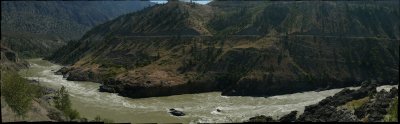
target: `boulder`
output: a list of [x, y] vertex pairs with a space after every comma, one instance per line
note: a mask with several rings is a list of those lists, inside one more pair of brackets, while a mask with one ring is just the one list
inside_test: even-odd
[[185, 116], [185, 113], [183, 112], [172, 108], [172, 110], [171, 108], [169, 113], [175, 116]]

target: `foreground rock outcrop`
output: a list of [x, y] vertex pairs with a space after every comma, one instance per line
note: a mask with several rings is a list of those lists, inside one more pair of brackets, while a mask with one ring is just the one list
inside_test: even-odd
[[261, 116], [250, 118], [248, 122], [264, 122], [268, 121], [291, 122], [376, 122], [389, 121], [383, 118], [393, 115], [388, 115], [388, 112], [393, 102], [398, 99], [398, 89], [394, 87], [389, 91], [383, 90], [376, 92], [377, 85], [374, 83], [363, 83], [360, 89], [356, 90], [351, 90], [346, 88], [332, 96], [326, 98], [314, 105], [306, 106], [304, 112], [297, 119], [296, 116], [297, 112], [295, 111], [288, 114], [284, 116], [277, 120], [272, 119], [271, 117]]
[[393, 98], [398, 97], [398, 89], [394, 88], [392, 88], [389, 92], [382, 90], [379, 92], [375, 94], [374, 99], [371, 100], [364, 104], [358, 108], [354, 110], [354, 114], [362, 121], [369, 122], [379, 122], [384, 121], [383, 119], [388, 112], [387, 107], [388, 109], [393, 100]]

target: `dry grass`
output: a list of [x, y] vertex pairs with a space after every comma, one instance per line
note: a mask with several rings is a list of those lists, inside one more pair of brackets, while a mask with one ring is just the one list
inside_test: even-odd
[[358, 108], [369, 101], [369, 97], [365, 97], [360, 99], [349, 101], [351, 102], [347, 102], [344, 106], [346, 108], [350, 110], [354, 110]]

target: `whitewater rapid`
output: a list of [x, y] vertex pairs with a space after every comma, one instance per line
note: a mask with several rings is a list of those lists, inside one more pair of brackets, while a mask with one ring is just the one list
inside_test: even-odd
[[[55, 75], [54, 72], [63, 67], [41, 59], [29, 59], [31, 67], [28, 69], [20, 71], [20, 75], [26, 78], [40, 81], [40, 85], [57, 89], [64, 85], [69, 92], [73, 106], [82, 116], [91, 119], [98, 115], [104, 118], [112, 119], [116, 122], [147, 123], [216, 123], [243, 122], [254, 116], [261, 115], [271, 116], [277, 118], [290, 112], [296, 110], [302, 113], [305, 106], [317, 103], [321, 100], [338, 92], [343, 88], [316, 92], [312, 91], [308, 92], [274, 96], [266, 98], [262, 97], [221, 96], [219, 92], [212, 92], [206, 93], [178, 95], [163, 97], [157, 97], [134, 99], [119, 96], [113, 93], [98, 92], [99, 83], [80, 81], [68, 81], [61, 75]], [[168, 112], [169, 108], [174, 108], [181, 110], [188, 115], [180, 117], [171, 116]], [[382, 86], [377, 89], [389, 89], [394, 86]], [[359, 87], [349, 87], [356, 90]], [[217, 112], [218, 108], [222, 112]]]

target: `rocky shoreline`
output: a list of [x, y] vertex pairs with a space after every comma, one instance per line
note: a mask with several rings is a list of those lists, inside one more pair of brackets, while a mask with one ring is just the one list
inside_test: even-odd
[[[216, 81], [216, 76], [209, 75], [208, 78], [203, 78], [195, 81], [185, 80], [186, 79], [177, 80], [181, 77], [167, 77], [173, 79], [162, 78], [158, 79], [157, 77], [149, 78], [151, 74], [147, 74], [148, 78], [144, 79], [139, 77], [147, 77], [146, 74], [140, 75], [133, 75], [137, 78], [129, 77], [124, 79], [114, 77], [104, 78], [106, 75], [99, 72], [94, 72], [90, 70], [80, 69], [72, 67], [64, 67], [54, 73], [58, 75], [63, 75], [63, 77], [70, 81], [90, 81], [103, 84], [99, 88], [99, 92], [104, 92], [117, 93], [122, 96], [133, 98], [140, 98], [175, 95], [191, 93], [197, 93], [217, 91], [221, 91], [223, 96], [245, 96], [264, 97], [308, 91], [318, 91], [354, 86], [359, 86], [362, 84], [357, 81], [339, 81], [334, 85], [327, 84], [315, 85], [308, 85], [307, 83], [298, 81], [282, 81], [279, 83], [272, 84], [268, 87], [254, 87], [258, 90], [250, 91], [252, 82], [258, 83], [256, 81], [248, 81], [246, 85], [242, 83], [234, 84], [227, 84]], [[386, 81], [384, 82], [380, 82], [379, 85], [394, 85], [393, 81]], [[373, 80], [369, 82], [378, 82]], [[290, 88], [286, 87], [290, 84]], [[260, 88], [264, 88], [264, 90], [258, 89]]]
[[279, 119], [273, 119], [272, 117], [263, 115], [250, 118], [247, 122], [379, 122], [388, 121], [384, 119], [388, 114], [389, 108], [395, 100], [398, 100], [398, 89], [394, 87], [388, 91], [382, 89], [378, 93], [376, 89], [378, 85], [375, 83], [370, 83], [364, 82], [359, 90], [351, 90], [346, 88], [332, 96], [328, 97], [324, 99], [318, 103], [313, 105], [306, 106], [304, 112], [296, 118], [298, 111], [293, 111]]
[[80, 71], [79, 69], [75, 69], [66, 67], [64, 67], [54, 73], [57, 75], [63, 75], [63, 77], [70, 81], [90, 81], [103, 84], [97, 89], [101, 92], [117, 93], [122, 96], [133, 98], [141, 98], [161, 96], [166, 96], [183, 94], [190, 93], [198, 93], [218, 91], [217, 87], [218, 84], [210, 80], [198, 81], [176, 81], [175, 82], [176, 78], [171, 79], [155, 78], [145, 80], [136, 78], [135, 80], [129, 79], [124, 80], [115, 78], [100, 78], [105, 76], [100, 73], [94, 73], [86, 71]]

